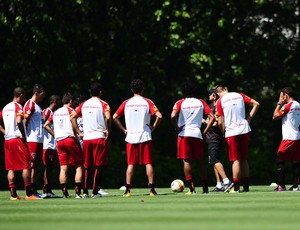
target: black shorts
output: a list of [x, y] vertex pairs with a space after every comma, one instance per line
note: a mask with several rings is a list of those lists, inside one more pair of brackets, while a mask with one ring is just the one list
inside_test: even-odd
[[221, 142], [211, 142], [213, 143], [208, 143], [208, 150], [207, 148], [208, 152], [209, 160], [209, 164], [212, 164], [213, 165], [219, 162], [220, 162], [220, 156], [221, 146]]

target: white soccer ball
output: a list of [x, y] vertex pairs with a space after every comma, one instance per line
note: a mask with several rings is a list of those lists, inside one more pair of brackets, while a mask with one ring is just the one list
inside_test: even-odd
[[176, 180], [172, 181], [171, 186], [171, 190], [174, 192], [181, 192], [183, 191], [185, 186], [183, 181], [179, 179], [174, 179]]

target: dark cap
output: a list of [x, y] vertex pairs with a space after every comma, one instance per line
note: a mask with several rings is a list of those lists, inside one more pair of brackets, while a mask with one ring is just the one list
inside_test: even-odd
[[209, 95], [210, 94], [215, 93], [215, 89], [211, 88], [209, 89], [208, 90]]

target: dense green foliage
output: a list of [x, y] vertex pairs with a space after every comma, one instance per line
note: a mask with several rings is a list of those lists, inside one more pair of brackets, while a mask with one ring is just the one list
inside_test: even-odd
[[[31, 94], [31, 86], [38, 81], [47, 88], [48, 94], [60, 94], [70, 91], [77, 95], [81, 94], [88, 95], [89, 84], [95, 80], [100, 80], [106, 87], [104, 98], [111, 106], [113, 113], [124, 99], [130, 97], [129, 83], [132, 78], [142, 78], [147, 84], [145, 96], [153, 99], [164, 116], [164, 121], [154, 134], [157, 174], [157, 184], [169, 183], [171, 178], [182, 177], [181, 166], [176, 160], [176, 136], [172, 129], [169, 117], [173, 103], [181, 97], [180, 84], [184, 79], [193, 79], [199, 83], [199, 96], [206, 99], [206, 89], [220, 82], [228, 86], [231, 91], [241, 91], [261, 102], [261, 108], [251, 125], [253, 130], [251, 135], [250, 164], [253, 183], [268, 183], [274, 179], [274, 155], [281, 137], [280, 132], [280, 122], [272, 122], [272, 113], [278, 97], [277, 90], [287, 85], [296, 87], [300, 78], [299, 63], [299, 1], [272, 1], [264, 0], [242, 1], [224, 0], [220, 1], [176, 0], [153, 1], [149, 0], [66, 0], [62, 1], [56, 0], [49, 1], [43, 0], [28, 1], [22, 0], [2, 0], [0, 6], [0, 108], [11, 100], [13, 88], [17, 85], [23, 86], [27, 92], [27, 99]], [[125, 146], [122, 134], [113, 126], [110, 142], [111, 166], [108, 170], [111, 180], [104, 183], [108, 186], [119, 186], [123, 181], [126, 164], [121, 153]], [[1, 170], [1, 188], [5, 183], [5, 172]], [[1, 154], [1, 168], [4, 168], [3, 154]], [[45, 100], [43, 107], [48, 106]]]

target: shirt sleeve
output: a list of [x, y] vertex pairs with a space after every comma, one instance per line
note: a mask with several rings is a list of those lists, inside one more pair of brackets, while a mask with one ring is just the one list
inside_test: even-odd
[[211, 113], [212, 111], [206, 102], [202, 99], [200, 99], [204, 107], [204, 113], [207, 115]]
[[34, 112], [35, 108], [35, 105], [31, 100], [29, 101], [25, 104], [24, 110], [23, 108], [24, 114], [24, 118], [28, 120], [29, 120]]
[[125, 107], [127, 101], [124, 101], [119, 107], [115, 113], [116, 114], [120, 117], [124, 115], [124, 111]]
[[250, 104], [251, 100], [252, 99], [248, 96], [242, 93], [238, 93], [243, 97], [243, 99], [246, 104]]
[[216, 103], [216, 108], [215, 113], [217, 117], [224, 116], [223, 110], [222, 107], [221, 98], [219, 98]]

